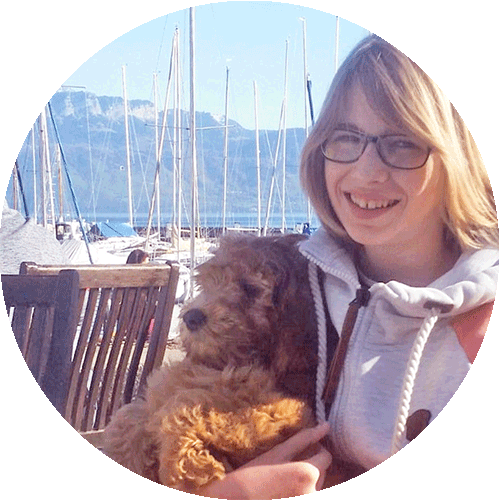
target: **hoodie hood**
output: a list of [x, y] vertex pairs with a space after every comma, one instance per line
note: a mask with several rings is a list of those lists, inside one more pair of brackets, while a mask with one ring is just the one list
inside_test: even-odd
[[[441, 317], [449, 317], [466, 312], [494, 299], [498, 280], [499, 260], [498, 248], [486, 248], [467, 252], [462, 254], [452, 269], [426, 287], [414, 287], [395, 281], [384, 283], [373, 283], [370, 289], [372, 296], [383, 296], [400, 315], [413, 317], [426, 317], [430, 306], [439, 308]], [[356, 290], [360, 285], [360, 279], [351, 253], [338, 241], [329, 235], [324, 228], [319, 228], [312, 237], [301, 244], [300, 249], [303, 254], [327, 273], [338, 278], [351, 288], [353, 298]]]

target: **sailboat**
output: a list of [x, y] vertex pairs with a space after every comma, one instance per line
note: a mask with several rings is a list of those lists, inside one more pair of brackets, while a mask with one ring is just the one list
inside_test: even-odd
[[[169, 109], [169, 117], [174, 119], [174, 131], [171, 138], [166, 125], [167, 108], [165, 108], [162, 125], [155, 121], [155, 144], [154, 148], [156, 168], [154, 186], [148, 178], [147, 197], [152, 196], [149, 208], [148, 223], [145, 240], [137, 237], [137, 244], [130, 245], [131, 237], [127, 236], [124, 247], [119, 250], [119, 245], [108, 236], [106, 242], [100, 242], [95, 245], [108, 248], [112, 252], [124, 254], [135, 246], [143, 244], [156, 258], [173, 258], [185, 260], [186, 251], [189, 251], [188, 264], [196, 263], [199, 252], [198, 248], [192, 248], [192, 240], [195, 239], [195, 247], [199, 244], [199, 212], [196, 155], [196, 124], [194, 120], [194, 109], [190, 110], [192, 123], [188, 127], [190, 138], [195, 147], [190, 146], [190, 152], [183, 158], [181, 143], [180, 105], [177, 100], [180, 84], [179, 57], [171, 64], [176, 77], [169, 84], [170, 98], [174, 97], [173, 113]], [[267, 179], [265, 190], [269, 189], [270, 195], [267, 200], [268, 206], [262, 214], [262, 206], [266, 204], [261, 193], [262, 186], [257, 108], [257, 85], [254, 81], [255, 119], [255, 150], [257, 181], [256, 204], [249, 209], [257, 214], [257, 231], [265, 227], [263, 233], [269, 230], [273, 204], [281, 209], [281, 232], [287, 231], [285, 215], [289, 212], [291, 192], [286, 183], [288, 166], [286, 161], [287, 143], [286, 125], [287, 119], [287, 101], [288, 39], [285, 54], [285, 82], [278, 142], [271, 167], [275, 170], [270, 187]], [[226, 68], [226, 97], [224, 119], [224, 159], [223, 170], [224, 182], [222, 216], [222, 232], [231, 230], [228, 215], [232, 205], [227, 201], [228, 170], [228, 122], [229, 68]], [[136, 216], [132, 202], [132, 189], [137, 189], [131, 181], [131, 166], [128, 123], [125, 67], [122, 67], [122, 76], [124, 94], [125, 132], [127, 145], [126, 156], [128, 211], [128, 224], [133, 228]], [[192, 213], [188, 216], [190, 227], [189, 236], [186, 227], [181, 235], [181, 211], [183, 192]], [[172, 182], [170, 182], [170, 171], [161, 166], [163, 147], [169, 148], [169, 140], [173, 151]], [[172, 203], [168, 209], [173, 211], [172, 218], [167, 221], [159, 219], [165, 212], [161, 208], [161, 195], [165, 199], [172, 186]], [[190, 13], [192, 49], [191, 80], [194, 93], [195, 62], [194, 57], [194, 9]], [[305, 41], [305, 19], [304, 24], [304, 95], [308, 91], [310, 99], [310, 79], [307, 73]], [[191, 177], [191, 196], [183, 183], [183, 178]], [[163, 224], [169, 228], [162, 228], [162, 234], [172, 235], [171, 245], [167, 238], [161, 238], [159, 229]], [[308, 127], [307, 107], [304, 127], [307, 135]], [[155, 229], [153, 219], [156, 211], [158, 222]], [[187, 170], [191, 161], [191, 176]], [[155, 89], [155, 108], [157, 108], [157, 99]], [[291, 150], [293, 146], [291, 142], [287, 149]], [[311, 219], [308, 213], [307, 222]], [[154, 116], [158, 117], [157, 109]], [[191, 104], [195, 104], [193, 97]]]
[[[63, 251], [69, 263], [87, 264], [102, 263], [117, 263], [116, 259], [105, 252], [91, 248], [87, 235], [90, 227], [82, 218], [77, 198], [50, 102], [44, 107], [31, 130], [31, 137], [33, 180], [32, 190], [33, 206], [32, 216], [28, 215], [28, 203], [24, 201], [26, 217], [52, 232], [61, 245]], [[65, 218], [64, 193], [69, 191], [72, 207], [76, 214], [76, 218]], [[16, 162], [16, 167], [13, 172], [13, 181], [18, 177], [20, 182], [19, 169]], [[58, 190], [58, 197], [54, 190], [54, 177], [57, 178]], [[56, 213], [56, 199], [58, 203], [59, 216]], [[56, 176], [53, 169], [53, 165], [57, 166]], [[51, 126], [51, 133], [49, 138], [49, 122]], [[37, 142], [36, 138], [37, 127], [39, 135]], [[41, 204], [39, 212], [38, 208], [38, 200]], [[12, 183], [15, 191], [16, 182]], [[41, 220], [37, 221], [40, 212]], [[56, 158], [54, 165], [52, 159]], [[38, 156], [36, 153], [38, 145]], [[23, 188], [23, 198], [25, 193]]]

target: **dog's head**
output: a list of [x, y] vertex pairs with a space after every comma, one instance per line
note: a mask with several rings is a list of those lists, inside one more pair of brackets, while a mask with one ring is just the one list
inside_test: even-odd
[[244, 235], [232, 235], [222, 239], [215, 256], [197, 268], [197, 282], [200, 293], [181, 311], [181, 338], [188, 357], [195, 362], [203, 363], [218, 369], [231, 365], [238, 366], [256, 364], [270, 368], [284, 384], [297, 373], [316, 369], [316, 327], [314, 307], [308, 281], [307, 262], [297, 249], [297, 244], [304, 238], [299, 235], [260, 237]]

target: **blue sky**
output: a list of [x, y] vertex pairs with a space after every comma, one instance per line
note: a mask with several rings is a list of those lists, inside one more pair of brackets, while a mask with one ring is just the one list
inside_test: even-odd
[[[226, 65], [229, 69], [229, 116], [247, 128], [254, 128], [254, 111], [253, 80], [257, 82], [259, 98], [259, 127], [278, 129], [285, 82], [285, 52], [288, 39], [287, 127], [304, 127], [303, 68], [303, 22], [299, 18], [305, 18], [307, 67], [312, 79], [315, 114], [319, 109], [335, 70], [335, 49], [336, 15], [296, 5], [268, 2], [227, 2], [200, 6], [195, 9], [196, 92], [197, 110], [223, 115], [224, 110]], [[64, 84], [86, 87], [87, 91], [100, 95], [122, 95], [121, 65], [126, 65], [128, 99], [153, 99], [153, 72], [159, 72], [160, 96], [163, 102], [167, 81], [172, 39], [176, 27], [180, 29], [184, 82], [183, 108], [189, 107], [189, 10], [185, 9], [155, 19], [128, 32], [103, 48], [82, 65]], [[339, 60], [343, 59], [356, 43], [369, 33], [363, 28], [340, 18], [339, 41]]]

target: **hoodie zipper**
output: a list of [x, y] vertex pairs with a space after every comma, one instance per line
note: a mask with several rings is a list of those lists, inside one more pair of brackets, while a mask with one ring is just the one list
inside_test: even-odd
[[323, 399], [326, 407], [330, 409], [333, 403], [338, 386], [342, 369], [344, 364], [348, 349], [349, 344], [359, 311], [362, 307], [366, 307], [370, 299], [370, 292], [368, 286], [362, 285], [356, 292], [356, 296], [354, 300], [350, 302], [343, 324], [339, 341], [329, 368], [323, 393]]

